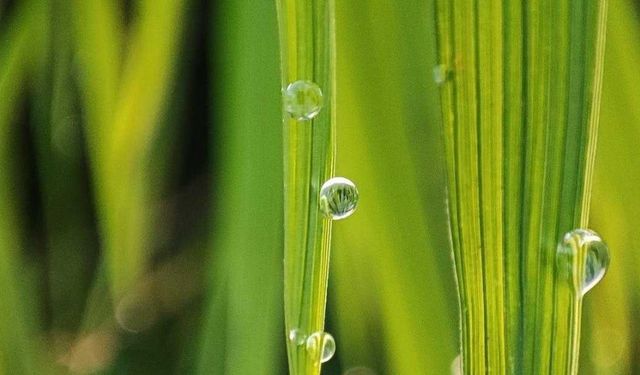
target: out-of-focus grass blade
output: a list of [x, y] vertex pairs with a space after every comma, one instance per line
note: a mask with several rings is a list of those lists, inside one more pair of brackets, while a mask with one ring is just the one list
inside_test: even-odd
[[[79, 69], [78, 84], [80, 89], [86, 139], [94, 184], [94, 193], [100, 230], [103, 236], [107, 236], [104, 216], [107, 209], [105, 203], [100, 200], [101, 190], [99, 180], [101, 168], [99, 157], [102, 146], [101, 134], [111, 127], [112, 114], [116, 99], [123, 53], [124, 35], [121, 15], [114, 0], [97, 1], [74, 0], [70, 7], [73, 27], [73, 40]], [[87, 301], [82, 327], [87, 330], [101, 324], [105, 316], [111, 316], [111, 296], [108, 292], [109, 280], [106, 269], [107, 265], [101, 257], [99, 270], [91, 288]]]
[[120, 76], [121, 32], [120, 20], [113, 3], [102, 1], [76, 1], [77, 19], [77, 39], [85, 70], [82, 76], [90, 146], [94, 153], [93, 166], [99, 214], [108, 272], [112, 291], [117, 298], [122, 296], [144, 272], [153, 242], [150, 233], [150, 222], [153, 216], [150, 201], [157, 184], [161, 183], [162, 177], [153, 173], [149, 151], [158, 127], [172, 79], [185, 4], [185, 0], [167, 0], [163, 1], [142, 1], [138, 4], [138, 17], [133, 25], [128, 45], [128, 53], [123, 64]]
[[602, 106], [601, 126], [595, 175], [591, 223], [609, 245], [612, 259], [611, 268], [601, 284], [587, 299], [586, 309], [588, 325], [581, 374], [625, 374], [638, 373], [640, 366], [637, 360], [639, 327], [635, 319], [640, 294], [638, 272], [640, 265], [637, 246], [640, 241], [640, 234], [637, 229], [640, 225], [640, 152], [640, 77], [637, 72], [640, 61], [640, 21], [638, 17], [637, 1], [610, 1]]
[[402, 7], [382, 1], [368, 2], [337, 2], [338, 76], [337, 102], [338, 174], [352, 179], [358, 186], [361, 197], [358, 210], [348, 221], [336, 223], [332, 292], [338, 300], [330, 311], [338, 326], [337, 335], [338, 359], [345, 367], [366, 366], [382, 374], [446, 374], [456, 354], [457, 330], [456, 298], [446, 234], [440, 138], [435, 84], [431, 81], [434, 58], [434, 45], [426, 19], [433, 18], [433, 3], [410, 2]]
[[216, 199], [213, 238], [213, 253], [210, 274], [211, 283], [200, 355], [198, 374], [279, 374], [285, 372], [282, 361], [284, 346], [282, 320], [282, 174], [281, 127], [275, 2], [250, 2], [222, 1], [218, 6], [216, 18], [221, 22], [212, 24], [214, 39], [211, 46], [214, 82], [213, 112], [215, 124], [219, 124], [212, 137], [214, 156], [220, 171], [214, 181]]
[[15, 119], [22, 102], [28, 69], [32, 65], [33, 51], [32, 41], [37, 35], [37, 26], [41, 19], [41, 10], [33, 0], [21, 3], [0, 35], [0, 92], [2, 96], [0, 103], [0, 216], [0, 295], [2, 300], [0, 307], [0, 374], [39, 374], [40, 360], [36, 351], [35, 331], [39, 328], [34, 314], [37, 303], [34, 299], [32, 287], [29, 283], [22, 257], [22, 252], [25, 239], [23, 229], [24, 213], [20, 203], [24, 193], [20, 181], [20, 161], [15, 146], [20, 132], [15, 126]]
[[163, 114], [168, 93], [171, 88], [175, 62], [186, 0], [147, 0], [140, 3], [139, 18], [132, 31], [128, 55], [123, 67], [123, 72], [110, 133], [104, 137], [104, 154], [99, 157], [104, 166], [104, 175], [100, 181], [104, 186], [105, 197], [109, 207], [104, 219], [109, 237], [106, 241], [107, 261], [110, 266], [113, 290], [116, 296], [129, 288], [144, 271], [152, 242], [150, 223], [153, 214], [150, 207], [150, 197], [155, 190], [154, 184], [161, 182], [163, 176], [154, 175], [152, 167], [153, 161], [148, 159], [149, 151], [160, 122], [159, 117]]
[[90, 283], [92, 257], [96, 246], [92, 224], [91, 202], [87, 192], [83, 164], [84, 160], [80, 120], [75, 108], [71, 64], [70, 25], [69, 8], [66, 2], [43, 2], [47, 7], [46, 17], [40, 25], [42, 37], [38, 38], [39, 45], [36, 49], [39, 53], [34, 79], [35, 87], [33, 104], [34, 134], [47, 240], [49, 297], [53, 329], [68, 333], [76, 328], [81, 316], [87, 287]]
[[110, 133], [114, 109], [118, 92], [119, 79], [122, 62], [124, 39], [124, 28], [122, 24], [123, 18], [114, 0], [73, 0], [70, 17], [73, 17], [75, 50], [78, 58], [79, 80], [83, 102], [83, 108], [87, 130], [88, 143], [93, 164], [97, 163], [97, 156], [101, 148], [101, 133]]

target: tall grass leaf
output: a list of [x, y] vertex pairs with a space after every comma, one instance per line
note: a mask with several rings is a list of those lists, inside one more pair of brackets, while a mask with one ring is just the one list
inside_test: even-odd
[[109, 236], [106, 240], [107, 259], [110, 265], [114, 293], [118, 295], [128, 288], [145, 270], [152, 245], [150, 230], [150, 197], [154, 186], [162, 176], [156, 176], [146, 166], [154, 161], [148, 159], [149, 151], [160, 122], [160, 116], [165, 114], [167, 96], [173, 86], [174, 69], [185, 4], [185, 0], [167, 0], [162, 2], [154, 1], [144, 1], [140, 3], [140, 15], [131, 32], [129, 49], [124, 64], [110, 134], [104, 138], [104, 153], [100, 159], [104, 164], [104, 176], [100, 181], [105, 187], [106, 200], [110, 203], [105, 219]]
[[335, 150], [335, 0], [277, 0], [280, 37], [282, 89], [284, 93], [290, 84], [301, 81], [311, 82], [321, 90], [322, 104], [319, 114], [311, 120], [299, 120], [297, 115], [283, 113], [284, 179], [284, 289], [285, 323], [290, 373], [294, 375], [308, 375], [319, 374], [321, 362], [319, 356], [323, 349], [317, 347], [314, 355], [308, 351], [303, 339], [319, 332], [324, 332], [332, 222], [321, 213], [319, 205], [320, 189], [329, 178], [333, 177]]
[[48, 291], [52, 314], [52, 329], [67, 331], [74, 330], [81, 320], [84, 302], [92, 271], [92, 256], [96, 247], [91, 198], [87, 193], [86, 177], [83, 166], [84, 149], [80, 118], [76, 108], [71, 59], [71, 32], [68, 3], [43, 2], [46, 6], [45, 18], [39, 25], [42, 37], [37, 39], [39, 55], [34, 76], [35, 94], [33, 104], [34, 134], [37, 157], [38, 174], [41, 187], [48, 255]]
[[211, 234], [211, 258], [209, 268], [209, 290], [201, 341], [197, 374], [282, 374], [284, 353], [282, 302], [282, 147], [281, 141], [277, 27], [275, 2], [250, 2], [222, 1], [214, 11], [221, 21], [210, 26], [213, 37], [210, 47], [211, 71], [216, 83], [213, 87], [211, 113], [216, 127], [212, 133], [211, 143], [218, 172], [213, 177], [216, 215]]
[[[112, 291], [118, 299], [132, 286], [145, 271], [153, 243], [150, 234], [150, 204], [154, 183], [162, 176], [155, 176], [149, 168], [149, 151], [163, 111], [173, 75], [185, 2], [181, 0], [169, 0], [161, 2], [142, 1], [139, 5], [139, 15], [132, 28], [126, 56], [120, 64], [121, 47], [119, 19], [113, 5], [106, 2], [78, 2], [77, 37], [79, 48], [85, 61], [84, 66], [97, 65], [84, 73], [82, 78], [89, 129], [89, 145], [96, 154], [92, 160], [97, 192], [98, 208]], [[110, 46], [103, 50], [105, 44]], [[92, 60], [97, 56], [99, 61]]]
[[[441, 87], [447, 167], [450, 221], [461, 307], [463, 365], [465, 373], [576, 373], [579, 348], [581, 300], [557, 271], [556, 247], [565, 232], [587, 225], [601, 86], [606, 2], [555, 2], [544, 0], [524, 3], [491, 1], [485, 3], [450, 0], [436, 1], [439, 61], [448, 73]], [[582, 266], [572, 272], [584, 276]]]

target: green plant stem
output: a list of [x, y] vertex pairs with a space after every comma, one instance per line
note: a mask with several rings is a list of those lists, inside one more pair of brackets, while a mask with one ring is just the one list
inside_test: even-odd
[[[297, 121], [284, 114], [283, 125], [284, 150], [285, 264], [285, 328], [287, 336], [294, 329], [306, 336], [324, 329], [324, 324], [329, 262], [331, 231], [331, 221], [323, 217], [318, 208], [319, 191], [324, 181], [332, 176], [334, 168], [335, 140], [334, 135], [335, 120], [334, 101], [335, 82], [334, 1], [330, 0], [277, 0], [281, 48], [282, 90], [290, 83], [299, 80], [314, 81], [323, 91], [324, 105], [318, 116], [310, 121]], [[320, 362], [308, 355], [304, 344], [298, 344], [293, 340], [287, 340], [290, 374], [320, 374]]]
[[436, 0], [439, 62], [449, 71], [441, 92], [447, 167], [450, 223], [461, 309], [463, 369], [465, 373], [517, 374], [576, 373], [577, 367], [581, 303], [571, 296], [556, 271], [556, 245], [566, 231], [587, 225], [602, 73], [606, 2], [536, 1], [492, 1]]

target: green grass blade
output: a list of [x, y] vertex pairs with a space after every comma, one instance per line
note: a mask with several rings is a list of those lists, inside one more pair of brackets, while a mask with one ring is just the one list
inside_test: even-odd
[[34, 76], [35, 94], [33, 101], [34, 136], [36, 149], [39, 180], [41, 188], [48, 253], [48, 293], [51, 306], [51, 329], [70, 331], [75, 330], [81, 317], [87, 287], [90, 283], [92, 249], [96, 249], [95, 232], [92, 226], [92, 209], [90, 199], [86, 191], [83, 163], [83, 151], [80, 118], [75, 105], [71, 60], [71, 31], [68, 3], [53, 2], [43, 2], [48, 7], [45, 21], [41, 23], [43, 39], [36, 50], [41, 51]]
[[92, 0], [75, 0], [71, 6], [71, 13], [74, 35], [73, 41], [79, 62], [79, 83], [81, 91], [84, 115], [86, 120], [88, 144], [92, 162], [96, 164], [99, 153], [103, 152], [101, 146], [102, 132], [109, 133], [118, 91], [119, 78], [122, 65], [122, 60], [124, 40], [124, 27], [122, 23], [122, 16], [113, 0], [98, 1]]
[[131, 33], [128, 55], [124, 63], [117, 101], [109, 134], [104, 139], [104, 153], [100, 158], [105, 173], [101, 181], [105, 187], [105, 200], [110, 203], [104, 219], [109, 236], [106, 240], [106, 250], [115, 295], [129, 288], [145, 270], [152, 245], [152, 240], [150, 224], [154, 214], [150, 209], [150, 200], [161, 177], [144, 167], [153, 163], [149, 152], [161, 123], [160, 118], [165, 112], [167, 96], [171, 89], [175, 63], [178, 53], [178, 44], [186, 0], [168, 0], [161, 2], [149, 0], [139, 3], [140, 18]]
[[232, 1], [223, 1], [214, 10], [221, 21], [211, 25], [213, 39], [210, 50], [212, 75], [226, 77], [214, 86], [211, 112], [214, 122], [220, 126], [212, 135], [211, 142], [220, 171], [214, 179], [216, 216], [212, 233], [212, 251], [208, 297], [197, 373], [202, 374], [281, 374], [284, 354], [282, 311], [282, 131], [278, 124], [281, 117], [278, 92], [279, 82], [276, 11], [274, 2], [253, 3]]
[[556, 273], [555, 264], [556, 245], [566, 231], [586, 225], [601, 87], [606, 2], [585, 3], [540, 1], [528, 2], [522, 8], [518, 2], [493, 2], [437, 0], [439, 61], [449, 72], [441, 90], [447, 164], [450, 220], [462, 312], [462, 342], [465, 373], [575, 373], [577, 369], [578, 347], [581, 306], [568, 302], [565, 285]]
[[[331, 236], [331, 221], [323, 217], [318, 206], [320, 186], [333, 175], [335, 139], [335, 69], [334, 0], [329, 1], [277, 0], [280, 37], [283, 91], [293, 81], [304, 80], [316, 83], [323, 92], [324, 104], [318, 116], [310, 121], [298, 121], [284, 114], [284, 161], [285, 289], [285, 332], [296, 330], [305, 336], [324, 331], [324, 324]], [[320, 361], [308, 355], [305, 344], [299, 344], [294, 340], [287, 340], [290, 371], [293, 375], [320, 374]]]
[[152, 163], [150, 149], [159, 125], [173, 76], [185, 0], [167, 0], [161, 3], [143, 0], [139, 5], [139, 16], [132, 28], [127, 55], [121, 64], [122, 45], [120, 20], [112, 2], [89, 1], [76, 3], [77, 44], [85, 66], [91, 68], [81, 74], [88, 128], [88, 139], [91, 150], [95, 153], [92, 159], [101, 228], [112, 291], [119, 299], [145, 271], [152, 244], [150, 225], [153, 215], [150, 204], [161, 178], [145, 167]]
[[[582, 103], [577, 101], [569, 106], [567, 117], [570, 124], [567, 128], [565, 157], [559, 163], [564, 162], [565, 166], [560, 212], [573, 212], [572, 216], [559, 215], [559, 228], [577, 227], [586, 228], [589, 222], [590, 200], [598, 127], [604, 58], [604, 48], [607, 7], [607, 1], [586, 4], [582, 7], [573, 5], [571, 11], [572, 19], [570, 35], [571, 47], [570, 66], [575, 68], [570, 70], [568, 82], [570, 97], [582, 98]], [[561, 280], [556, 289], [556, 310], [554, 318], [557, 325], [552, 335], [556, 337], [567, 338], [566, 342], [558, 342], [553, 350], [551, 372], [578, 373], [582, 304], [582, 296], [576, 296], [575, 290], [568, 290], [567, 283]], [[583, 279], [585, 270], [578, 264], [576, 274]], [[556, 120], [562, 125], [564, 118]]]

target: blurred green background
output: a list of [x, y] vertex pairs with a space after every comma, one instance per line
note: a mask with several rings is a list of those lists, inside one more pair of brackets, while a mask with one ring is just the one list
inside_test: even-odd
[[[286, 374], [282, 289], [282, 134], [275, 1], [228, 0], [0, 0], [0, 374]], [[337, 355], [323, 367], [324, 374], [447, 374], [457, 353], [458, 314], [447, 228], [437, 89], [432, 79], [435, 56], [432, 1], [336, 1], [338, 173], [356, 182], [362, 195], [357, 214], [335, 224], [326, 330], [337, 340]], [[604, 91], [591, 223], [610, 245], [613, 265], [603, 282], [586, 298], [581, 374], [640, 374], [640, 257], [634, 244], [640, 243], [640, 3], [629, 0], [611, 0]]]

